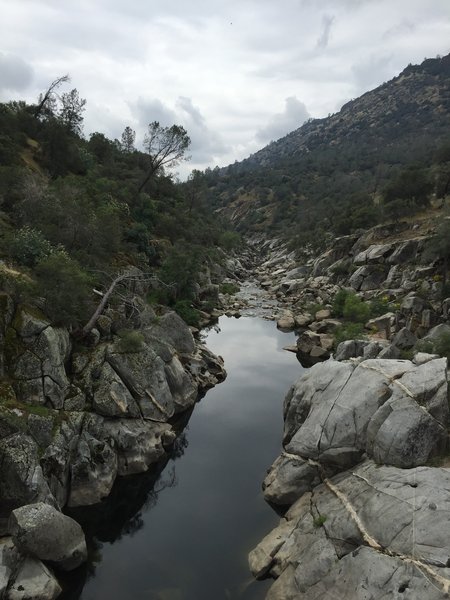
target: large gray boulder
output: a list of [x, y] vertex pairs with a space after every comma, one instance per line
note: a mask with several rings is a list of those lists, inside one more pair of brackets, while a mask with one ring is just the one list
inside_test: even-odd
[[185, 322], [174, 312], [171, 311], [158, 318], [157, 322], [147, 330], [153, 336], [160, 339], [174, 348], [180, 354], [192, 354], [195, 350], [195, 343], [191, 332]]
[[51, 563], [56, 567], [67, 571], [75, 569], [87, 559], [87, 549], [84, 534], [79, 524], [75, 521], [47, 504], [41, 502], [21, 507], [12, 512], [10, 520], [11, 533], [15, 544], [21, 552]]
[[63, 408], [65, 397], [69, 387], [69, 382], [65, 369], [65, 363], [69, 356], [71, 345], [68, 330], [61, 328], [54, 328], [37, 310], [22, 306], [17, 309], [15, 317], [7, 333], [6, 357], [12, 379], [19, 399], [26, 403], [36, 405], [50, 404], [55, 409]]
[[450, 553], [450, 509], [448, 503], [450, 488], [450, 472], [446, 469], [421, 467], [407, 470], [377, 465], [371, 461], [367, 461], [352, 470], [340, 474], [306, 494], [291, 507], [276, 529], [267, 536], [249, 556], [252, 571], [257, 577], [268, 573], [278, 578], [265, 598], [272, 599], [312, 600], [334, 598], [359, 600], [366, 598], [381, 600], [388, 598], [401, 598], [406, 589], [410, 600], [437, 599], [444, 598], [450, 572], [447, 566]]
[[366, 452], [380, 463], [388, 463], [401, 467], [421, 465], [445, 447], [448, 412], [446, 359], [436, 359], [419, 366], [405, 360], [368, 359], [360, 363], [331, 361], [314, 366], [296, 382], [285, 400], [285, 429], [284, 440], [286, 452], [306, 460], [312, 459], [331, 469], [341, 470], [355, 464]]
[[84, 430], [79, 438], [76, 450], [70, 464], [70, 490], [68, 498], [68, 505], [73, 507], [96, 504], [109, 495], [118, 472], [118, 459], [117, 454], [107, 442], [98, 440]]
[[28, 557], [21, 564], [15, 577], [14, 581], [8, 590], [5, 599], [10, 600], [54, 600], [61, 594], [62, 590], [57, 580], [50, 570], [39, 560]]
[[51, 503], [55, 502], [43, 474], [39, 461], [39, 450], [37, 444], [28, 436], [20, 432], [0, 441], [0, 535], [8, 532], [8, 519], [12, 510], [26, 504], [42, 501]]

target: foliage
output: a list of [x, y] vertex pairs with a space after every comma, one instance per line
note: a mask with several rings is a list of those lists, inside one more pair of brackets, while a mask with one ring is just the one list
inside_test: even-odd
[[225, 294], [233, 295], [237, 293], [240, 289], [238, 285], [234, 283], [227, 282], [223, 282], [220, 286], [219, 291], [220, 289], [220, 293]]
[[199, 327], [199, 322], [200, 316], [198, 311], [194, 308], [189, 300], [178, 300], [173, 306], [173, 308], [178, 315], [189, 325], [195, 327]]
[[91, 296], [90, 277], [82, 269], [78, 263], [63, 252], [53, 252], [37, 264], [35, 271], [38, 281], [38, 295], [44, 298], [44, 311], [56, 325], [76, 326], [87, 319], [91, 306]]
[[335, 346], [344, 341], [356, 339], [365, 339], [366, 336], [364, 332], [364, 328], [362, 323], [347, 323], [343, 325], [336, 328], [335, 333]]
[[313, 522], [314, 527], [318, 528], [323, 526], [327, 519], [327, 516], [325, 515], [320, 515], [314, 519]]
[[118, 332], [119, 340], [117, 345], [120, 352], [127, 353], [136, 353], [141, 351], [143, 347], [144, 343], [144, 336], [139, 331], [135, 330], [124, 329]]
[[450, 333], [443, 333], [435, 340], [434, 345], [435, 352], [441, 356], [446, 357], [450, 360]]
[[219, 246], [225, 250], [230, 251], [237, 248], [241, 243], [241, 236], [237, 232], [231, 231], [224, 231], [220, 236], [218, 242]]
[[39, 230], [33, 229], [29, 226], [25, 226], [18, 230], [13, 239], [10, 245], [10, 251], [11, 257], [23, 265], [31, 267], [43, 259], [47, 258], [52, 253], [53, 249], [51, 244]]

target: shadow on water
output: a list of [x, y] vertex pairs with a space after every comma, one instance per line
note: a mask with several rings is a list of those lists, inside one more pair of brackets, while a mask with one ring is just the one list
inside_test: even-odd
[[224, 357], [228, 375], [224, 383], [209, 391], [196, 407], [187, 428], [180, 436], [170, 458], [145, 474], [118, 479], [108, 499], [95, 507], [72, 509], [67, 512], [81, 523], [89, 540], [90, 562], [67, 577], [64, 584], [63, 600], [261, 600], [271, 582], [255, 582], [248, 571], [247, 553], [278, 522], [278, 517], [263, 500], [261, 486], [265, 471], [280, 451], [282, 426], [282, 402], [290, 383], [301, 374], [302, 369], [292, 353], [281, 350], [295, 338], [277, 331], [273, 323], [254, 318], [231, 319], [221, 318], [219, 327], [209, 331], [206, 342], [212, 351]]

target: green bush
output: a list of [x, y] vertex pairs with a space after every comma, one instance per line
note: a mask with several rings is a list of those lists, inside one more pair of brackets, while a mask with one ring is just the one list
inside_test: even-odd
[[10, 250], [11, 256], [21, 264], [32, 268], [36, 263], [50, 255], [53, 249], [51, 244], [40, 231], [27, 226], [25, 226], [17, 232], [14, 239], [11, 243]]
[[446, 357], [450, 360], [450, 333], [443, 333], [435, 340], [434, 344], [435, 352], [441, 356]]
[[370, 316], [374, 318], [380, 316], [384, 314], [390, 310], [389, 302], [388, 302], [387, 298], [382, 297], [382, 298], [379, 297], [372, 300], [369, 304]]
[[332, 307], [333, 314], [338, 317], [342, 317], [350, 321], [358, 323], [365, 323], [370, 318], [371, 312], [370, 306], [362, 300], [353, 292], [343, 289], [341, 289], [335, 296]]
[[366, 337], [364, 332], [364, 328], [362, 323], [349, 323], [338, 327], [335, 331], [335, 346], [344, 341], [356, 339], [365, 339]]
[[233, 283], [225, 282], [220, 285], [220, 293], [225, 294], [233, 295], [237, 293], [240, 289], [238, 285], [237, 285]]
[[178, 315], [189, 325], [194, 327], [198, 327], [200, 318], [199, 312], [194, 308], [189, 300], [179, 300], [174, 304], [173, 308]]
[[78, 263], [63, 252], [55, 252], [39, 262], [35, 269], [37, 280], [38, 295], [45, 299], [44, 311], [55, 325], [78, 325], [87, 320], [92, 310], [91, 295], [91, 280], [88, 274], [84, 272]]
[[343, 313], [343, 318], [359, 323], [365, 323], [370, 317], [370, 308], [368, 304], [363, 301], [355, 294], [349, 294], [346, 299], [344, 304]]
[[119, 337], [118, 348], [120, 352], [127, 353], [136, 353], [141, 351], [143, 347], [144, 341], [144, 336], [138, 331], [125, 329], [118, 332]]

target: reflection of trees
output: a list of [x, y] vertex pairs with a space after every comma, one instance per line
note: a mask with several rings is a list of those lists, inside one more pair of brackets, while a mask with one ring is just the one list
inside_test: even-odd
[[175, 441], [169, 455], [165, 459], [145, 473], [126, 477], [121, 477], [117, 479], [109, 496], [102, 503], [89, 507], [68, 508], [66, 512], [81, 524], [85, 533], [88, 546], [88, 562], [74, 572], [65, 574], [62, 582], [64, 591], [59, 600], [76, 600], [80, 597], [86, 581], [95, 575], [96, 565], [101, 562], [103, 542], [113, 543], [128, 535], [132, 536], [142, 528], [144, 524], [143, 513], [156, 506], [160, 493], [168, 488], [174, 488], [177, 484], [176, 469], [173, 461], [183, 456], [189, 444], [186, 433], [182, 431]]

